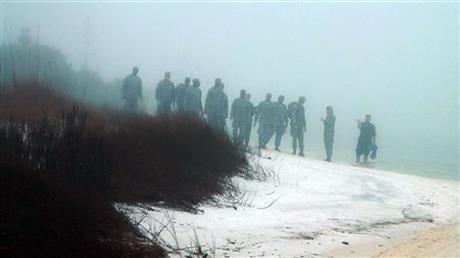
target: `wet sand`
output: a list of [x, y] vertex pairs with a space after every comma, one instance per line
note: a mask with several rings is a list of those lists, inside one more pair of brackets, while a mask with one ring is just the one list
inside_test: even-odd
[[403, 236], [390, 240], [379, 242], [374, 242], [365, 244], [343, 247], [324, 254], [324, 257], [373, 257], [377, 258], [392, 257], [425, 257], [448, 258], [460, 257], [460, 228], [459, 223], [455, 225], [449, 225], [437, 226], [431, 229], [416, 233]]

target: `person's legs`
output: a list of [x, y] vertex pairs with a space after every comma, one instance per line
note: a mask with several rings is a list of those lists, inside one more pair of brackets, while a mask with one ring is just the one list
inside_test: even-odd
[[265, 128], [264, 133], [264, 138], [263, 145], [265, 148], [267, 143], [268, 145], [268, 143], [272, 137], [274, 133], [274, 130], [272, 125], [265, 125], [264, 128]]
[[368, 162], [368, 158], [369, 156], [371, 143], [370, 141], [366, 141], [363, 145], [363, 149], [364, 161], [366, 163]]
[[137, 102], [132, 100], [126, 100], [125, 105], [125, 110], [128, 112], [133, 113], [137, 111]]
[[250, 139], [250, 137], [252, 129], [252, 121], [248, 121], [246, 125], [246, 129], [247, 129], [245, 136], [245, 145], [248, 146]]
[[[356, 149], [356, 159], [358, 164], [360, 161], [361, 156], [364, 154], [365, 157], [366, 155], [366, 151], [368, 155], [367, 149], [368, 149], [367, 145], [368, 145], [366, 141], [360, 138], [358, 141]], [[366, 156], [364, 159], [365, 163], [367, 160]]]
[[225, 117], [221, 116], [223, 115], [218, 115], [217, 121], [218, 125], [217, 125], [218, 127], [221, 132], [225, 132], [226, 130], [226, 122]]
[[366, 164], [368, 161], [369, 152], [369, 148], [367, 148], [364, 152], [364, 158], [363, 159]]
[[232, 123], [232, 138], [235, 143], [238, 141], [238, 134], [239, 128], [239, 124], [238, 122], [234, 120]]
[[302, 128], [300, 128], [298, 134], [299, 153], [300, 156], [304, 156], [304, 132]]
[[244, 123], [242, 122], [240, 122], [238, 126], [237, 140], [238, 144], [243, 144], [244, 128]]
[[296, 155], [297, 145], [297, 135], [296, 128], [295, 126], [291, 124], [291, 128], [290, 131], [292, 138], [292, 146], [293, 150], [292, 154], [295, 155]]
[[177, 104], [177, 110], [179, 113], [183, 113], [184, 111], [183, 104], [182, 103], [178, 101]]
[[171, 103], [167, 103], [165, 107], [165, 115], [169, 115], [171, 111]]
[[138, 111], [139, 113], [139, 103], [136, 99], [136, 101], [133, 101], [133, 104], [132, 108], [133, 112], [137, 113]]
[[328, 157], [328, 161], [331, 161], [332, 156], [333, 152], [333, 140], [331, 139], [329, 143], [329, 148]]
[[275, 150], [278, 150], [279, 152], [279, 147], [281, 143], [281, 139], [284, 132], [284, 127], [282, 125], [278, 125], [275, 130], [276, 130], [275, 141]]
[[241, 124], [240, 141], [242, 145], [247, 146], [247, 142], [246, 142], [248, 131], [247, 126], [248, 128], [248, 123], [246, 122], [242, 122]]
[[242, 123], [239, 123], [238, 130], [237, 140], [238, 144], [243, 144], [244, 140], [245, 128], [244, 123], [240, 122]]
[[157, 110], [157, 114], [162, 116], [167, 115], [167, 108], [166, 104], [162, 103], [161, 102], [158, 106]]
[[333, 140], [329, 138], [325, 137], [324, 141], [325, 145], [326, 153], [326, 161], [331, 161], [332, 154], [333, 148]]
[[209, 114], [207, 117], [207, 122], [210, 128], [214, 130], [216, 132], [223, 132], [225, 129], [225, 121], [222, 122], [221, 120], [223, 120], [216, 114]]
[[358, 148], [360, 148], [359, 145], [359, 143], [356, 149], [356, 162], [358, 163], [360, 162], [360, 158], [362, 154], [361, 155], [361, 150]]
[[212, 114], [208, 116], [208, 123], [211, 128], [216, 132], [222, 133], [223, 129], [223, 127], [221, 125], [220, 119], [217, 114]]
[[246, 146], [247, 145], [246, 142], [248, 131], [248, 123], [246, 122], [241, 122], [240, 127], [240, 131], [239, 140], [241, 144]]
[[208, 115], [207, 118], [207, 122], [209, 127], [214, 130], [216, 129], [215, 119], [212, 115]]
[[293, 138], [292, 142], [292, 146], [293, 150], [292, 154], [295, 155], [297, 154], [297, 137], [298, 136], [294, 135], [291, 137]]
[[326, 136], [323, 137], [325, 150], [326, 154], [326, 158], [325, 161], [328, 161], [328, 143], [327, 139], [328, 140]]
[[263, 147], [264, 139], [264, 125], [259, 125], [258, 131], [257, 132], [258, 134], [259, 148], [262, 148]]

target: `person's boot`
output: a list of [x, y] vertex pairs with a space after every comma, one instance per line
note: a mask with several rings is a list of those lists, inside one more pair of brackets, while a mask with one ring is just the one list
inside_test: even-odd
[[290, 154], [295, 155], [297, 154], [296, 149], [293, 149], [293, 152]]
[[281, 152], [281, 151], [277, 145], [275, 148], [275, 151]]
[[264, 146], [263, 144], [261, 148], [263, 149], [267, 149], [265, 143]]
[[304, 154], [302, 150], [301, 153], [300, 151], [298, 155], [302, 157], [304, 157]]

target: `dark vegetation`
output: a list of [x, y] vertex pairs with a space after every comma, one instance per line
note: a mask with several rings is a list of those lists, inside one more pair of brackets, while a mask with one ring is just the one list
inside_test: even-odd
[[57, 178], [46, 177], [34, 170], [11, 166], [0, 163], [0, 179], [1, 189], [0, 256], [5, 257], [161, 257], [165, 256], [164, 251], [151, 241], [143, 236], [124, 215], [116, 211], [110, 203], [102, 199], [98, 195], [73, 187], [69, 187]]
[[[133, 115], [110, 108], [84, 104], [77, 92], [91, 92], [90, 87], [99, 88], [98, 84], [89, 84], [88, 89], [68, 89], [67, 85], [77, 85], [73, 79], [69, 81], [76, 73], [68, 69], [69, 73], [54, 69], [52, 64], [54, 52], [50, 50], [53, 54], [41, 58], [49, 61], [49, 73], [58, 72], [45, 80], [38, 75], [39, 80], [31, 80], [14, 69], [18, 64], [16, 57], [2, 64], [0, 94], [0, 256], [17, 257], [151, 257], [164, 256], [164, 252], [154, 240], [146, 238], [141, 232], [140, 225], [115, 208], [113, 203], [127, 203], [133, 205], [149, 203], [185, 210], [193, 211], [197, 204], [212, 200], [217, 195], [237, 191], [230, 178], [234, 176], [252, 177], [244, 152], [233, 145], [226, 135], [215, 133], [201, 120], [187, 116], [155, 117], [141, 114]], [[19, 48], [24, 51], [33, 47], [22, 42], [23, 45], [12, 45], [9, 49]]]
[[186, 116], [158, 117], [128, 114], [107, 109], [88, 108], [83, 110], [71, 99], [64, 97], [45, 87], [29, 84], [5, 89], [2, 98], [5, 105], [0, 114], [2, 125], [0, 129], [0, 161], [9, 164], [20, 164], [28, 168], [65, 179], [67, 184], [76, 185], [90, 191], [96, 191], [112, 202], [148, 202], [167, 201], [168, 205], [186, 208], [210, 199], [215, 194], [221, 194], [232, 187], [228, 179], [233, 176], [242, 175], [247, 171], [245, 155], [236, 148], [226, 136], [215, 133], [201, 120]]
[[[244, 153], [236, 148], [225, 135], [215, 133], [201, 120], [185, 116], [155, 117], [144, 115], [133, 115], [108, 109], [84, 108], [71, 99], [57, 94], [54, 90], [34, 84], [3, 88], [1, 97], [0, 122], [0, 163], [2, 167], [1, 186], [2, 200], [2, 245], [0, 249], [14, 254], [37, 253], [34, 248], [52, 246], [39, 251], [48, 255], [58, 257], [64, 252], [74, 253], [74, 248], [86, 253], [75, 252], [76, 256], [109, 257], [123, 252], [123, 257], [135, 257], [144, 251], [161, 255], [161, 251], [152, 251], [152, 244], [146, 246], [136, 227], [128, 223], [128, 219], [114, 209], [111, 203], [161, 203], [166, 206], [193, 211], [195, 205], [212, 199], [214, 195], [236, 190], [230, 180], [233, 175], [248, 176], [247, 162]], [[61, 247], [52, 249], [53, 244]], [[128, 236], [131, 242], [125, 240]]]

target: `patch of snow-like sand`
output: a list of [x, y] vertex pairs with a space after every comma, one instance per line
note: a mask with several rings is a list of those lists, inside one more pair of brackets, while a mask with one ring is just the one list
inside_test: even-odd
[[[259, 164], [274, 171], [278, 175], [265, 182], [248, 181], [239, 178], [235, 179], [244, 189], [248, 198], [247, 203], [236, 207], [221, 208], [210, 206], [202, 206], [200, 213], [196, 214], [153, 208], [158, 211], [150, 211], [147, 218], [143, 223], [160, 229], [162, 224], [167, 224], [165, 217], [171, 217], [173, 225], [169, 224], [169, 230], [161, 231], [160, 238], [174, 246], [178, 244], [180, 248], [191, 247], [197, 236], [204, 250], [214, 249], [216, 257], [244, 257], [257, 256], [306, 257], [316, 256], [348, 244], [359, 244], [398, 237], [398, 235], [411, 233], [417, 230], [426, 229], [442, 224], [455, 224], [459, 215], [459, 183], [375, 170], [363, 167], [337, 164], [266, 151], [262, 154], [267, 157], [258, 159]], [[176, 236], [172, 233], [175, 229]]]

